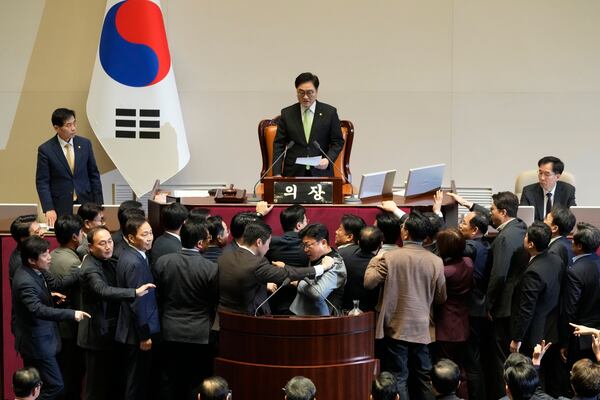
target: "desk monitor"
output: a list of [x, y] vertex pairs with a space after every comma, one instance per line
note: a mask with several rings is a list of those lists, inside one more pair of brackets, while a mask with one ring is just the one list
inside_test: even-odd
[[445, 164], [434, 165], [410, 169], [409, 172], [405, 191], [403, 196], [408, 197], [415, 196], [428, 193], [433, 192], [441, 188], [445, 168]]
[[15, 219], [19, 216], [26, 215], [35, 215], [37, 219], [38, 211], [38, 204], [18, 204], [0, 203], [0, 232], [10, 232], [10, 226]]
[[[119, 205], [103, 205], [104, 209], [103, 214], [104, 212], [105, 226], [110, 232], [114, 232], [119, 231], [120, 227], [118, 219], [118, 213]], [[73, 206], [73, 213], [76, 214], [80, 206], [81, 205], [77, 204]]]
[[394, 191], [392, 190], [396, 172], [396, 170], [387, 170], [389, 171], [384, 171], [366, 174], [362, 174], [359, 195], [360, 199], [391, 194]]
[[531, 226], [534, 221], [535, 217], [535, 207], [533, 206], [519, 205], [517, 213], [517, 217], [524, 221], [525, 222], [527, 226]]
[[591, 224], [596, 227], [600, 228], [600, 206], [573, 206], [569, 208], [574, 215], [577, 223], [582, 222], [586, 222]]

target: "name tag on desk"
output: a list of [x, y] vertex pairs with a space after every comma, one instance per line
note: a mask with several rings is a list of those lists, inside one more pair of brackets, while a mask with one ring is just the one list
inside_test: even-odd
[[329, 181], [317, 182], [302, 182], [298, 181], [293, 183], [289, 182], [274, 182], [273, 191], [273, 203], [280, 204], [333, 204], [333, 182]]

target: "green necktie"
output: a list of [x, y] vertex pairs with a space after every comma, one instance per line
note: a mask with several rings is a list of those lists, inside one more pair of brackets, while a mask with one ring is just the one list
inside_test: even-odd
[[303, 117], [303, 126], [306, 139], [307, 143], [309, 142], [309, 139], [312, 125], [313, 121], [313, 114], [310, 109], [306, 109], [304, 112]]

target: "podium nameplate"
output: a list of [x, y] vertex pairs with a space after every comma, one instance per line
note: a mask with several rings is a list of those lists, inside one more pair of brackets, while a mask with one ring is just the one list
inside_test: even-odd
[[282, 204], [333, 204], [333, 182], [329, 181], [315, 182], [310, 182], [294, 181], [292, 182], [273, 182], [273, 203]]

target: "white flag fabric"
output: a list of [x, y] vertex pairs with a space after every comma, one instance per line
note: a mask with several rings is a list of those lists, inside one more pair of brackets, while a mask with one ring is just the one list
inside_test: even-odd
[[151, 190], [156, 179], [164, 181], [176, 174], [187, 164], [190, 156], [170, 54], [159, 0], [108, 0], [94, 69], [87, 101], [87, 115], [92, 128], [107, 153], [136, 195], [141, 196]]

